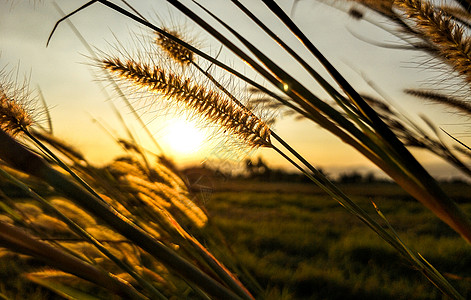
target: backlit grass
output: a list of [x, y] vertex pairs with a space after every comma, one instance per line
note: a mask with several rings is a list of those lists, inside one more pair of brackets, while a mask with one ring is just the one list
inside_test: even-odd
[[[418, 272], [410, 267], [408, 263], [363, 224], [326, 196], [304, 193], [259, 193], [252, 191], [239, 192], [216, 192], [206, 204], [212, 220], [228, 240], [236, 255], [262, 285], [272, 291], [271, 297], [289, 299], [442, 299], [442, 295]], [[368, 185], [344, 186], [358, 192], [355, 198], [361, 206], [373, 214], [374, 210], [369, 200], [374, 200], [406, 243], [419, 252], [450, 279], [463, 295], [470, 297], [471, 283], [470, 279], [471, 253], [462, 239], [420, 204], [405, 197], [390, 197], [403, 193], [393, 184], [385, 185], [384, 194], [378, 189], [373, 189], [377, 195], [366, 197], [358, 195], [363, 188], [364, 193], [371, 190]], [[462, 203], [464, 211], [471, 212], [471, 203]], [[455, 191], [466, 191], [466, 186], [455, 186]]]

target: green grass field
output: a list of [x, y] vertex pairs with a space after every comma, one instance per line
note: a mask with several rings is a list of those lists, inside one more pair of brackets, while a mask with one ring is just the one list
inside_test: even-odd
[[[237, 181], [213, 182], [212, 193], [205, 193], [202, 203], [210, 215], [210, 225], [201, 237], [202, 242], [207, 233], [217, 235], [215, 241], [221, 237], [231, 248], [232, 254], [216, 243], [205, 243], [214, 254], [238, 274], [245, 273], [245, 285], [263, 299], [442, 299], [442, 294], [419, 272], [411, 268], [406, 260], [355, 217], [313, 185], [296, 183], [265, 183]], [[372, 215], [377, 215], [371, 201], [377, 204], [407, 245], [419, 252], [444, 274], [463, 296], [471, 298], [471, 252], [468, 246], [460, 237], [420, 204], [413, 200], [396, 186], [388, 183], [346, 185], [340, 187]], [[16, 254], [4, 255], [0, 254], [0, 295], [21, 299], [26, 296], [30, 299], [63, 299], [57, 295], [32, 283], [24, 276], [24, 272], [48, 270], [40, 261], [34, 259], [20, 260]], [[443, 187], [467, 212], [471, 214], [471, 186], [462, 184], [448, 184]], [[100, 299], [109, 297], [108, 292], [87, 284], [84, 288]], [[247, 282], [247, 274], [253, 277], [254, 281]], [[231, 265], [234, 256], [239, 265]], [[378, 215], [377, 220], [384, 223]]]
[[[332, 200], [310, 185], [292, 184], [246, 184], [242, 183], [218, 184], [215, 194], [206, 198], [205, 205], [213, 222], [222, 232], [241, 264], [246, 266], [263, 288], [269, 288], [269, 299], [281, 298], [286, 299], [442, 299], [441, 294], [421, 273], [413, 269], [389, 246], [361, 222]], [[455, 287], [466, 297], [471, 297], [471, 252], [468, 245], [455, 233], [420, 204], [406, 196], [399, 188], [391, 184], [343, 186], [344, 190], [372, 215], [376, 215], [371, 200], [376, 203], [407, 245], [419, 252], [446, 276]], [[449, 185], [445, 187], [467, 212], [471, 212], [470, 187], [465, 185]]]

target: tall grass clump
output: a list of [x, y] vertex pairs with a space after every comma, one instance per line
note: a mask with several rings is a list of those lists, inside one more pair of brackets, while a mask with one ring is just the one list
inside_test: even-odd
[[[177, 174], [160, 160], [150, 163], [147, 154], [131, 135], [126, 147], [129, 154], [100, 169], [89, 163], [84, 156], [49, 133], [31, 129], [32, 120], [15, 99], [2, 92], [0, 110], [0, 143], [1, 175], [28, 199], [25, 204], [18, 205], [17, 200], [7, 195], [1, 209], [9, 217], [0, 223], [0, 244], [15, 253], [25, 254], [54, 269], [45, 271], [29, 270], [26, 277], [55, 292], [75, 297], [89, 293], [92, 288], [80, 288], [83, 283], [69, 283], [70, 275], [83, 279], [127, 299], [207, 298], [222, 299], [254, 299], [242, 282], [257, 286], [245, 273], [239, 272], [240, 280], [196, 238], [208, 224], [209, 219], [205, 212], [192, 201], [192, 196]], [[261, 0], [268, 14], [272, 14], [298, 41], [290, 44], [278, 36], [273, 25], [268, 26], [253, 12], [237, 0], [228, 1], [227, 9], [243, 13], [245, 22], [251, 22], [298, 63], [328, 95], [331, 101], [324, 100], [271, 57], [269, 49], [260, 49], [240, 32], [206, 7], [197, 3], [191, 8], [176, 0], [167, 1], [254, 69], [263, 81], [249, 78], [228, 65], [182, 40], [179, 32], [155, 26], [125, 2], [127, 9], [105, 0], [95, 0], [87, 3], [58, 22], [51, 35], [59, 23], [94, 3], [101, 3], [150, 29], [155, 36], [153, 42], [181, 68], [191, 68], [192, 76], [187, 77], [159, 64], [158, 60], [140, 61], [142, 57], [153, 57], [154, 52], [135, 57], [123, 49], [124, 57], [111, 53], [99, 57], [92, 55], [96, 64], [115, 77], [104, 77], [113, 82], [125, 83], [129, 93], [142, 92], [149, 95], [151, 101], [166, 101], [201, 118], [209, 126], [216, 124], [218, 133], [235, 135], [246, 148], [271, 148], [303, 173], [402, 255], [411, 266], [423, 274], [446, 296], [456, 299], [464, 299], [447, 280], [423, 257], [405, 245], [376, 204], [376, 217], [371, 216], [308, 161], [280, 136], [243, 101], [212, 75], [211, 68], [200, 67], [202, 61], [220, 69], [269, 97], [276, 103], [272, 107], [291, 110], [323, 128], [362, 154], [388, 175], [407, 192], [463, 237], [466, 242], [471, 243], [471, 219], [441, 188], [436, 181], [409, 151], [408, 146], [421, 146], [434, 152], [466, 171], [467, 167], [457, 155], [440, 141], [428, 141], [420, 127], [394, 112], [380, 100], [361, 95], [326, 58], [280, 6], [273, 0]], [[399, 1], [356, 1], [399, 24], [398, 35], [411, 35], [421, 41], [416, 42], [404, 37], [411, 47], [426, 51], [448, 63], [459, 75], [468, 80], [468, 42], [463, 17], [438, 9], [429, 2], [415, 0]], [[328, 75], [323, 75], [308, 61], [316, 59]], [[311, 56], [308, 60], [297, 54], [299, 47]], [[36, 238], [52, 232], [65, 237], [48, 236], [41, 241]], [[19, 144], [17, 133], [24, 133], [24, 142]], [[47, 186], [44, 190], [34, 189], [36, 184]], [[427, 94], [411, 91], [423, 98]]]
[[[455, 292], [442, 276], [437, 273], [435, 269], [431, 268], [423, 258], [414, 254], [400, 241], [392, 228], [385, 230], [374, 220], [334, 185], [320, 172], [308, 162], [280, 137], [272, 131], [231, 94], [219, 84], [215, 85], [229, 98], [223, 98], [217, 93], [212, 91], [208, 92], [203, 88], [192, 83], [191, 78], [183, 79], [177, 75], [165, 73], [160, 66], [149, 66], [148, 64], [136, 62], [133, 57], [127, 57], [123, 60], [117, 57], [108, 57], [98, 62], [101, 66], [116, 74], [119, 78], [130, 81], [136, 86], [164, 97], [171, 101], [184, 103], [186, 108], [193, 111], [202, 116], [209, 122], [217, 123], [226, 131], [232, 132], [240, 137], [251, 147], [262, 146], [272, 148], [303, 172], [314, 182], [320, 186], [335, 199], [364, 222], [406, 257], [447, 294], [457, 296]], [[159, 45], [172, 57], [179, 59], [172, 51], [176, 48], [172, 44], [171, 51], [166, 48], [168, 43]], [[270, 135], [286, 149], [282, 150], [271, 142]], [[355, 110], [355, 106], [350, 103], [343, 106], [351, 113]], [[285, 150], [302, 163], [306, 169], [286, 154]], [[167, 31], [161, 30], [158, 34], [171, 36]], [[332, 89], [332, 93], [337, 97], [342, 97]], [[214, 83], [215, 79], [202, 72]], [[289, 88], [283, 85], [283, 91], [288, 92]], [[360, 96], [353, 91], [350, 93], [355, 97]], [[375, 121], [382, 124], [376, 115]], [[393, 134], [387, 129], [383, 129], [388, 134]], [[328, 84], [319, 78], [318, 78], [321, 83]], [[183, 52], [182, 56], [189, 56]], [[140, 19], [144, 24], [147, 21]], [[352, 89], [347, 84], [347, 89]], [[191, 60], [185, 60], [182, 64]], [[315, 74], [315, 70], [309, 69]], [[353, 121], [359, 122], [359, 118]], [[365, 101], [362, 105], [367, 105]], [[309, 116], [314, 119], [313, 115]]]
[[[8, 249], [8, 253], [28, 255], [24, 259], [37, 261], [33, 266], [54, 268], [40, 272], [33, 268], [24, 270], [24, 277], [58, 294], [73, 298], [89, 297], [96, 293], [104, 295], [106, 290], [125, 299], [166, 299], [210, 295], [215, 298], [234, 299], [252, 299], [251, 295], [234, 275], [193, 236], [207, 225], [208, 216], [193, 200], [184, 183], [168, 164], [157, 159], [153, 167], [144, 162], [138, 145], [126, 156], [104, 167], [97, 168], [90, 164], [83, 155], [66, 143], [39, 128], [32, 129], [33, 118], [25, 107], [14, 98], [5, 93], [1, 105], [2, 127], [0, 134], [0, 174], [3, 182], [9, 182], [11, 188], [1, 193], [2, 200], [1, 211], [5, 216], [0, 222], [1, 227], [0, 245]], [[12, 294], [20, 295], [21, 291], [13, 289]], [[22, 142], [18, 142], [19, 133], [23, 133]], [[16, 196], [8, 195], [22, 194], [21, 200]], [[32, 151], [36, 145], [41, 151]]]
[[[169, 40], [187, 49], [179, 53], [188, 58], [187, 50], [229, 72], [271, 96], [277, 101], [306, 117], [332, 133], [367, 157], [408, 192], [456, 231], [467, 241], [471, 242], [471, 223], [469, 217], [443, 191], [435, 180], [407, 149], [407, 145], [390, 125], [355, 89], [325, 57], [275, 1], [263, 0], [267, 12], [277, 17], [281, 25], [290, 31], [313, 57], [317, 59], [337, 85], [332, 85], [295, 51], [293, 46], [286, 43], [269, 27], [239, 1], [233, 0], [231, 9], [238, 10], [272, 39], [289, 55], [293, 57], [332, 98], [336, 105], [324, 101], [296, 79], [294, 74], [287, 73], [265, 52], [259, 49], [234, 28], [206, 7], [199, 4], [193, 9], [175, 0], [168, 0], [169, 3], [205, 30], [248, 64], [278, 91], [274, 91], [250, 79], [218, 60], [192, 46], [167, 30], [155, 26], [139, 16], [107, 1], [98, 1], [155, 31], [160, 38], [164, 37], [165, 41], [161, 46], [165, 49]], [[430, 265], [414, 254], [400, 241], [392, 228], [387, 232], [328, 180], [278, 135], [268, 128], [259, 136], [253, 135], [253, 129], [248, 136], [242, 124], [246, 121], [242, 115], [219, 115], [220, 110], [213, 111], [214, 98], [210, 97], [204, 102], [198, 102], [196, 95], [199, 90], [203, 100], [206, 94], [200, 87], [192, 86], [187, 90], [182, 88], [188, 80], [175, 80], [173, 75], [161, 76], [160, 67], [143, 64], [137, 67], [131, 57], [126, 63], [116, 59], [103, 59], [101, 65], [122, 77], [152, 92], [161, 93], [172, 100], [186, 102], [188, 108], [244, 138], [249, 146], [253, 137], [264, 142], [259, 145], [272, 148], [303, 172], [317, 184], [407, 257], [412, 258], [435, 284], [443, 280]], [[396, 5], [409, 17], [417, 20], [422, 30], [409, 26], [406, 21], [400, 21], [409, 32], [418, 35], [428, 35], [430, 44], [444, 44], [432, 50], [437, 53], [449, 51], [444, 57], [455, 57], [457, 71], [463, 75], [466, 62], [462, 55], [468, 49], [463, 45], [462, 30], [450, 28], [454, 25], [440, 13], [431, 13], [431, 6], [420, 1], [396, 1]], [[240, 48], [221, 32], [223, 27], [248, 50]], [[172, 45], [166, 51], [172, 58], [181, 59], [173, 51], [180, 48]], [[238, 109], [247, 110], [239, 101], [233, 101], [231, 111]], [[219, 28], [205, 21], [201, 14], [211, 17]], [[378, 10], [384, 10], [393, 3], [388, 2], [374, 7]], [[281, 146], [275, 145], [265, 138], [270, 136]], [[220, 89], [231, 100], [235, 99], [226, 90]], [[454, 39], [455, 45], [445, 44]], [[253, 123], [247, 122], [249, 128], [253, 128]], [[234, 120], [228, 121], [232, 117], [239, 117]], [[447, 293], [456, 297], [454, 292]], [[411, 12], [416, 8], [420, 12]], [[280, 93], [288, 97], [287, 101]]]

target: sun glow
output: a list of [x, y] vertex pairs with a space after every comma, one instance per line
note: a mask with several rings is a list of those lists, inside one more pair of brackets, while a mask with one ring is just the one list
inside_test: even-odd
[[165, 142], [169, 146], [171, 151], [180, 154], [193, 154], [199, 151], [202, 146], [205, 136], [203, 132], [199, 129], [191, 122], [185, 120], [177, 119], [173, 119], [166, 127], [166, 133], [164, 137]]

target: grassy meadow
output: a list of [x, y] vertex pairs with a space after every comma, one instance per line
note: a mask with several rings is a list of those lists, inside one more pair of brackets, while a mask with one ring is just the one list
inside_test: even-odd
[[[216, 192], [207, 198], [205, 205], [213, 222], [222, 232], [237, 258], [268, 292], [268, 298], [297, 299], [443, 299], [441, 293], [417, 271], [411, 268], [409, 264], [355, 217], [351, 215], [337, 203], [311, 185], [280, 183], [227, 182], [217, 185]], [[371, 214], [376, 214], [371, 202], [375, 202], [407, 245], [419, 252], [446, 276], [465, 297], [471, 297], [471, 254], [466, 243], [429, 211], [408, 196], [394, 184], [378, 183], [377, 184], [343, 185], [343, 189]], [[467, 212], [471, 212], [470, 186], [463, 184], [449, 184], [444, 186]]]
[[[213, 182], [213, 190], [198, 199], [209, 215], [210, 223], [205, 232], [200, 232], [198, 238], [215, 255], [225, 263], [236, 263], [231, 268], [244, 279], [254, 278], [243, 283], [252, 291], [260, 291], [259, 297], [267, 299], [442, 299], [443, 295], [422, 275], [365, 225], [315, 186], [303, 183], [283, 183], [232, 180]], [[393, 183], [363, 183], [358, 184], [345, 184], [340, 187], [347, 192], [372, 216], [376, 213], [371, 201], [376, 203], [406, 244], [420, 253], [445, 275], [465, 297], [471, 296], [471, 254], [466, 243], [452, 230], [440, 221], [429, 211]], [[108, 291], [61, 272], [54, 271], [40, 260], [2, 250], [0, 254], [0, 292], [4, 299], [63, 299], [75, 295], [76, 299], [103, 299], [110, 296]], [[56, 218], [43, 216], [33, 220], [48, 237], [79, 251], [93, 251], [78, 241]], [[471, 186], [461, 183], [443, 185], [465, 211], [471, 213]], [[69, 294], [51, 293], [40, 281], [41, 273], [49, 279], [56, 274], [56, 286], [60, 290], [72, 282], [75, 289]], [[14, 194], [14, 188], [10, 194], [22, 211], [32, 214], [39, 209], [21, 194]], [[81, 225], [89, 230], [98, 226], [93, 219], [85, 219]], [[53, 203], [60, 204], [62, 200], [51, 198]], [[216, 239], [204, 239], [209, 235], [215, 235]], [[9, 192], [9, 186], [2, 186], [4, 191]]]
[[[94, 165], [70, 141], [54, 135], [51, 117], [41, 93], [48, 126], [40, 126], [31, 104], [36, 102], [26, 83], [18, 82], [18, 75], [0, 68], [0, 299], [222, 299], [226, 300], [281, 299], [471, 299], [471, 186], [463, 182], [439, 183], [409, 150], [416, 147], [434, 154], [471, 177], [471, 147], [424, 116], [420, 125], [389, 103], [388, 98], [371, 86], [379, 94], [373, 97], [358, 91], [318, 49], [285, 7], [272, 0], [261, 0], [262, 12], [234, 0], [222, 17], [208, 4], [189, 7], [177, 0], [166, 1], [216, 41], [256, 72], [249, 78], [216, 52], [188, 43], [180, 30], [154, 24], [126, 1], [119, 5], [104, 0], [88, 2], [66, 14], [54, 25], [46, 44], [59, 38], [53, 33], [74, 15], [85, 14], [93, 3], [129, 19], [150, 33], [135, 36], [135, 47], [127, 48], [118, 35], [109, 50], [93, 49], [72, 24], [75, 35], [89, 51], [90, 64], [96, 69], [98, 78], [108, 83], [140, 124], [137, 134], [118, 108], [113, 109], [125, 132], [124, 138], [98, 122], [123, 150], [122, 156]], [[402, 92], [443, 106], [470, 121], [469, 85], [471, 81], [471, 0], [453, 1], [453, 6], [435, 6], [435, 1], [410, 0], [358, 1], [344, 10], [361, 22], [364, 10], [375, 13], [379, 23], [388, 20], [395, 29], [381, 28], [398, 38], [402, 50], [418, 50], [431, 57], [427, 64], [438, 71], [461, 80], [443, 89], [404, 88]], [[247, 162], [247, 178], [212, 179], [216, 172], [196, 168], [195, 176], [208, 174], [209, 182], [190, 180], [172, 161], [172, 151], [165, 153], [139, 113], [146, 108], [179, 113], [212, 130], [210, 134], [223, 141], [225, 151], [232, 145], [242, 154], [261, 147], [274, 152], [302, 174], [309, 183], [278, 181], [260, 175], [280, 176], [260, 160]], [[277, 116], [290, 116], [312, 122], [354, 149], [386, 174], [391, 181], [374, 181], [371, 175], [354, 184], [331, 181], [322, 170], [318, 169], [272, 128]], [[232, 12], [240, 13], [236, 20], [249, 22], [297, 64], [298, 71], [286, 71], [269, 49], [261, 49], [231, 20]], [[155, 143], [152, 151], [140, 142], [142, 133]], [[293, 36], [285, 40], [276, 34], [280, 28]], [[263, 22], [266, 15], [275, 16], [279, 23]], [[309, 75], [311, 82], [305, 81], [300, 74]], [[186, 137], [173, 134], [178, 142]]]
[[[206, 190], [198, 196], [198, 202], [206, 210], [210, 221], [203, 231], [195, 233], [199, 241], [240, 277], [246, 287], [255, 292], [260, 299], [444, 299], [443, 295], [421, 274], [365, 225], [314, 185], [303, 183], [270, 182], [240, 180], [211, 180], [211, 191]], [[376, 213], [371, 201], [375, 202], [407, 245], [420, 253], [446, 276], [462, 295], [468, 298], [471, 294], [471, 254], [466, 243], [452, 230], [393, 183], [382, 182], [340, 185], [359, 205], [372, 215]], [[121, 299], [117, 296], [111, 296], [107, 290], [53, 269], [42, 261], [31, 257], [0, 250], [0, 295], [6, 299], [102, 299], [106, 298]], [[84, 255], [107, 268], [112, 267], [96, 251], [68, 231], [65, 225], [49, 214], [38, 214], [42, 210], [22, 193], [7, 185], [2, 185], [2, 190], [9, 194], [20, 210], [30, 216], [43, 240], [52, 240]], [[471, 213], [471, 186], [464, 183], [448, 183], [441, 185], [466, 212]], [[112, 234], [107, 234], [107, 229], [75, 208], [75, 219], [82, 218], [80, 225], [97, 235], [97, 228], [103, 232], [99, 237], [104, 243], [123, 242]], [[64, 200], [51, 194], [49, 198], [53, 204], [66, 207]], [[141, 255], [139, 264], [146, 265], [146, 257]], [[7, 206], [2, 206], [2, 214], [8, 214]], [[121, 254], [126, 255], [128, 249], [123, 246]], [[72, 285], [73, 289], [68, 293], [67, 287]], [[50, 280], [41, 283], [41, 278]], [[385, 225], [378, 216], [377, 221]], [[62, 296], [58, 291], [66, 291]]]

